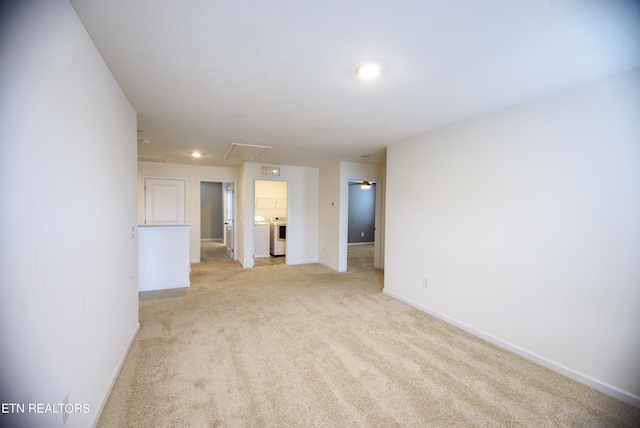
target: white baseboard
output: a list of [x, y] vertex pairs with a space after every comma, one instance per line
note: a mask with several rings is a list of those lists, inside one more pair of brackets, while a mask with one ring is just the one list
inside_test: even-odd
[[368, 245], [372, 245], [375, 243], [372, 241], [370, 242], [362, 242], [348, 243], [348, 246], [355, 246]]
[[338, 268], [326, 263], [320, 261], [317, 263], [328, 268], [336, 272], [339, 272]]
[[301, 261], [296, 261], [290, 262], [289, 258], [287, 261], [287, 265], [302, 265], [313, 264], [317, 264], [318, 262], [317, 260]]
[[201, 238], [200, 241], [203, 242], [222, 242], [224, 241], [223, 238]]
[[128, 346], [123, 355], [119, 364], [114, 373], [110, 384], [108, 390], [103, 399], [99, 407], [98, 411], [94, 413], [94, 418], [91, 422], [91, 426], [94, 428], [96, 427], [114, 386], [123, 366], [131, 348], [138, 333], [140, 329], [140, 323], [137, 323], [136, 327], [130, 340]]
[[412, 301], [385, 289], [384, 288], [382, 293], [442, 320], [491, 343], [514, 353], [594, 389], [635, 407], [640, 408], [640, 397], [632, 393], [582, 373], [523, 348], [506, 341], [427, 307]]
[[186, 288], [190, 288], [190, 282], [180, 282], [176, 283], [166, 283], [158, 286], [154, 285], [149, 286], [147, 285], [139, 286], [138, 291], [139, 292], [155, 291], [171, 289]]

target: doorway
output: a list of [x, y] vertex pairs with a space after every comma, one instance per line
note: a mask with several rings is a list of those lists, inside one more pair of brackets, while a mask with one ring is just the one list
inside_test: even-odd
[[234, 260], [234, 222], [233, 218], [234, 210], [233, 183], [200, 181], [200, 261], [211, 261], [225, 257]]
[[223, 192], [223, 187], [222, 183], [212, 182], [200, 182], [200, 212], [201, 210], [200, 221], [201, 225], [200, 230], [200, 238], [201, 242], [213, 241], [224, 242], [224, 215]]
[[348, 185], [347, 239], [347, 270], [353, 272], [373, 269], [375, 265], [375, 259], [376, 213], [376, 182], [372, 180], [349, 180]]
[[254, 266], [258, 266], [278, 264], [286, 264], [287, 251], [289, 251], [287, 231], [288, 199], [288, 185], [287, 181], [269, 180], [254, 180], [254, 213], [253, 248]]
[[226, 256], [235, 261], [235, 252], [234, 215], [234, 187], [233, 183], [223, 183], [224, 191], [224, 227], [225, 231], [224, 236], [224, 240], [226, 251]]

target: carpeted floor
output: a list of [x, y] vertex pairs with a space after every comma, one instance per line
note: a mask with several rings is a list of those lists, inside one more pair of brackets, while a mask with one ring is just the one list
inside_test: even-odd
[[372, 246], [350, 247], [348, 272], [339, 274], [319, 265], [267, 265], [245, 270], [229, 259], [212, 243], [202, 264], [194, 265], [189, 290], [140, 293], [140, 329], [99, 422], [99, 427], [355, 427], [417, 427], [518, 426], [547, 427], [584, 426], [593, 427], [640, 426], [640, 411], [472, 336], [456, 328], [382, 294], [383, 273], [373, 269]]

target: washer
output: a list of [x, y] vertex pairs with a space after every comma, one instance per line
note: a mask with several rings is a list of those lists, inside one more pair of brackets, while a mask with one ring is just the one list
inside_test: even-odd
[[271, 217], [270, 228], [270, 254], [274, 256], [284, 256], [286, 253], [286, 217]]

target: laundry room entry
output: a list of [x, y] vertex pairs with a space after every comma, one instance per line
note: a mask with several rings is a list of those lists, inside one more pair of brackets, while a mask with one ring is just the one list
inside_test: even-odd
[[256, 180], [254, 192], [255, 197], [254, 214], [254, 257], [257, 262], [259, 258], [262, 263], [283, 263], [286, 253], [286, 228], [288, 183], [283, 181], [263, 180]]

